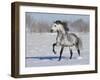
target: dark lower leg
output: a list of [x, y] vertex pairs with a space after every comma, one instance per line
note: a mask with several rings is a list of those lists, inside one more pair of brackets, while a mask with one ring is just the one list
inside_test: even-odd
[[61, 60], [62, 54], [64, 47], [61, 47], [60, 55], [59, 58], [59, 62]]
[[73, 53], [71, 49], [70, 50], [70, 59], [72, 59], [72, 57]]
[[81, 50], [77, 49], [78, 54], [80, 57], [80, 51]]
[[53, 45], [53, 51], [55, 55], [56, 53], [55, 48], [56, 44], [55, 42]]

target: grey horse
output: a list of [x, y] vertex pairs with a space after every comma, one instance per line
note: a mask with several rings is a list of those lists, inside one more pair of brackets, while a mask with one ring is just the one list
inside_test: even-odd
[[62, 55], [64, 48], [64, 47], [68, 47], [70, 51], [70, 59], [72, 59], [72, 57], [73, 53], [72, 48], [75, 47], [78, 53], [79, 57], [78, 59], [81, 59], [83, 57], [80, 57], [80, 49], [82, 46], [82, 42], [80, 38], [75, 34], [73, 33], [69, 33], [69, 29], [66, 22], [63, 22], [59, 20], [56, 20], [53, 24], [51, 30], [51, 32], [57, 32], [56, 42], [54, 43], [53, 44], [53, 50], [54, 54], [56, 54], [55, 47], [56, 46], [61, 46], [60, 54], [59, 59], [60, 62]]

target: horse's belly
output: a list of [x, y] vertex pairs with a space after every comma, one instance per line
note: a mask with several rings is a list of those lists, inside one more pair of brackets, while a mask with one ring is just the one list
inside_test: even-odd
[[74, 44], [69, 41], [62, 41], [61, 44], [62, 45], [70, 46]]
[[71, 46], [75, 43], [75, 39], [74, 41], [73, 39], [69, 41], [69, 40], [64, 39], [64, 40], [61, 41], [61, 45], [70, 46]]

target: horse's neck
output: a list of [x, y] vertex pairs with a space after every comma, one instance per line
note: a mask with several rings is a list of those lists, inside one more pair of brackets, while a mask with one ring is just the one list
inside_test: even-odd
[[67, 32], [63, 33], [59, 31], [58, 33], [57, 31], [57, 38], [55, 39], [60, 39], [65, 37], [69, 35], [69, 33]]
[[60, 36], [63, 35], [61, 36], [65, 35], [68, 35], [68, 32], [64, 31], [62, 31], [64, 32], [60, 31], [57, 33], [59, 37]]
[[57, 38], [55, 39], [62, 39], [66, 34], [67, 33], [63, 33], [59, 31], [58, 33], [57, 31]]

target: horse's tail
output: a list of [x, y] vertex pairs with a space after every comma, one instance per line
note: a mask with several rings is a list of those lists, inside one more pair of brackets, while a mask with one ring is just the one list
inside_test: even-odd
[[82, 47], [82, 41], [78, 36], [77, 39], [77, 43], [76, 44], [79, 49], [82, 49], [83, 45]]

